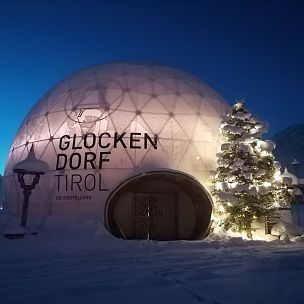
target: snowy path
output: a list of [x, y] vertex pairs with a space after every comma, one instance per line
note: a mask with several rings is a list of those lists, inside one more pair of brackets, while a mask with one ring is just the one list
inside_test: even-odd
[[248, 242], [238, 239], [215, 241], [208, 240], [195, 242], [169, 242], [125, 241], [113, 239], [107, 235], [59, 234], [42, 233], [36, 236], [29, 235], [24, 240], [14, 240], [0, 239], [0, 304], [19, 303], [140, 303], [256, 303], [303, 303], [304, 293], [304, 244], [302, 240], [288, 244], [277, 241], [269, 243], [256, 241]]

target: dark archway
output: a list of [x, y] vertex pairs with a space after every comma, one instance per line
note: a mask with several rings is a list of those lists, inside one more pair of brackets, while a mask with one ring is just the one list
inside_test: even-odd
[[201, 239], [207, 236], [210, 228], [210, 222], [212, 210], [212, 201], [210, 196], [203, 186], [196, 180], [192, 177], [184, 173], [177, 171], [165, 171], [160, 170], [146, 172], [132, 177], [122, 182], [110, 195], [106, 203], [105, 218], [106, 227], [115, 237], [127, 239], [179, 240], [192, 240]]

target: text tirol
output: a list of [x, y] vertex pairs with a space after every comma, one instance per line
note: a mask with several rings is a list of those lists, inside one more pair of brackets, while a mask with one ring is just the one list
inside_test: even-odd
[[[93, 133], [88, 133], [82, 136], [75, 136], [63, 135], [59, 141], [59, 150], [64, 151], [70, 149], [74, 150], [72, 154], [60, 153], [57, 155], [56, 170], [73, 169], [71, 170], [82, 169], [102, 169], [104, 164], [105, 163], [110, 161], [109, 157], [112, 149], [121, 148], [128, 149], [147, 149], [151, 147], [157, 150], [158, 139], [156, 134], [152, 137], [146, 133], [128, 133], [124, 132], [120, 134], [116, 132], [112, 134], [105, 132], [97, 135]], [[83, 153], [79, 153], [83, 149], [87, 149], [90, 150]], [[99, 152], [93, 152], [89, 149], [93, 149]]]

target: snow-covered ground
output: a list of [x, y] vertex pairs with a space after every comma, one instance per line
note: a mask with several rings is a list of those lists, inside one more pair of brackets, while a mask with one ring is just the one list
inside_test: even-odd
[[[239, 238], [226, 238], [214, 237], [199, 241], [157, 242], [153, 241], [127, 241], [115, 239], [105, 231], [100, 222], [91, 220], [81, 221], [77, 219], [48, 217], [37, 235], [27, 234], [24, 239], [10, 240], [0, 237], [0, 304], [19, 303], [71, 303], [75, 304], [82, 303], [142, 303], [183, 303], [304, 303], [304, 237], [298, 237], [292, 240], [266, 242], [260, 241], [245, 241]], [[0, 231], [2, 235], [7, 226], [7, 218], [0, 215]]]

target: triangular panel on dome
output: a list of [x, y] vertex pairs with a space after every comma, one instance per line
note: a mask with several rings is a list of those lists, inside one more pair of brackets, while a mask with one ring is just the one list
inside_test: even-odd
[[[147, 80], [146, 78], [135, 75], [124, 75], [120, 77], [122, 78], [121, 82], [123, 83], [123, 90], [129, 89], [127, 90], [131, 91], [136, 91], [136, 87], [141, 85], [147, 82]], [[115, 80], [117, 80], [116, 78]]]
[[104, 156], [109, 159], [109, 162], [105, 163], [105, 168], [133, 168], [135, 167], [135, 163], [134, 158], [135, 153], [133, 149], [126, 149], [120, 146], [119, 147], [110, 149], [111, 154]]
[[115, 100], [120, 97], [124, 88], [123, 83], [121, 83], [116, 78], [106, 81], [103, 85], [105, 88], [105, 96], [107, 99], [110, 98], [108, 101], [110, 103], [113, 101], [111, 100]]
[[197, 122], [193, 131], [192, 138], [195, 141], [201, 141], [210, 142], [214, 141], [214, 137], [218, 137], [219, 135], [219, 130], [218, 132], [217, 130], [218, 134], [216, 134], [216, 130], [210, 130], [208, 127], [200, 117], [197, 120]]
[[156, 77], [156, 80], [153, 81], [153, 94], [159, 97], [160, 96], [165, 96], [169, 94], [174, 93], [174, 91], [171, 91], [171, 93], [169, 89], [169, 92], [167, 87], [167, 86], [164, 85], [160, 79], [159, 81]]
[[200, 141], [194, 141], [193, 139], [192, 144], [193, 146], [196, 151], [196, 158], [202, 160], [204, 159], [206, 155], [206, 151], [210, 146], [207, 142], [203, 141], [203, 139]]
[[156, 155], [158, 153], [162, 155], [164, 163], [168, 165], [169, 157], [170, 154], [172, 149], [172, 141], [170, 140], [163, 140], [161, 144], [159, 143], [158, 142], [157, 149], [155, 149], [151, 146], [150, 146], [146, 149], [141, 149], [135, 150], [135, 158], [136, 162], [135, 163], [137, 168], [143, 168], [147, 167], [148, 164], [151, 164], [151, 161], [152, 155]]
[[115, 73], [112, 74], [112, 78], [107, 85], [107, 87], [113, 87], [120, 88], [120, 90], [124, 90], [124, 88], [128, 87], [127, 81], [128, 73], [121, 70], [119, 72]]
[[102, 108], [100, 109], [104, 109], [104, 107], [108, 105], [108, 101], [106, 99], [107, 87], [104, 85], [100, 85], [96, 87], [96, 89], [98, 92], [98, 105]]
[[57, 129], [56, 129], [52, 135], [55, 138], [59, 138], [63, 136], [64, 135], [70, 135], [70, 126], [77, 124], [75, 122], [70, 120], [69, 117], [66, 116], [64, 120], [62, 121], [61, 122]]
[[200, 83], [195, 79], [188, 77], [186, 74], [182, 81], [186, 84], [187, 87], [192, 89], [192, 95], [201, 94], [199, 93], [203, 91], [201, 90], [205, 90], [205, 86], [203, 87], [201, 83]]
[[81, 106], [85, 97], [86, 93], [86, 90], [82, 89], [75, 89], [71, 91], [69, 91], [69, 95], [66, 97], [65, 104], [65, 110], [74, 110], [81, 108]]
[[194, 116], [197, 112], [197, 110], [192, 103], [191, 99], [189, 100], [187, 99], [187, 95], [183, 96], [184, 95], [179, 95], [179, 92], [177, 95], [177, 100], [175, 104], [174, 113], [177, 114], [194, 114]]
[[20, 145], [19, 143], [19, 146], [24, 145], [28, 142], [29, 136], [29, 126], [31, 122], [30, 120], [26, 121], [24, 124], [25, 126], [23, 136], [21, 143]]
[[[174, 150], [173, 145], [174, 147], [174, 140], [170, 139], [162, 139], [158, 144], [158, 148], [159, 152], [163, 153], [168, 156], [167, 157], [169, 160], [170, 156], [171, 155], [172, 155]], [[173, 161], [171, 160], [170, 160], [171, 162]]]
[[201, 104], [201, 100], [199, 95], [195, 94], [190, 94], [186, 93], [188, 94], [182, 94], [182, 97], [187, 104], [192, 108], [195, 113], [199, 113], [200, 112]]
[[44, 135], [43, 138], [48, 138], [58, 136], [58, 131], [60, 135], [59, 129], [60, 130], [65, 127], [66, 129], [67, 120], [69, 120], [65, 112], [60, 112], [58, 113], [51, 113], [44, 117], [44, 125], [47, 126], [48, 130], [48, 133], [42, 134]]
[[180, 94], [186, 94], [184, 95], [190, 94], [188, 95], [193, 95], [197, 94], [197, 92], [191, 84], [188, 83], [190, 82], [185, 82], [184, 79], [178, 78], [177, 80], [176, 78], [176, 83], [178, 92], [182, 93]]
[[93, 106], [99, 105], [100, 95], [99, 90], [95, 89], [90, 89], [85, 91], [85, 93], [81, 102], [82, 105], [88, 105], [86, 106], [95, 105]]
[[122, 111], [117, 110], [111, 114], [108, 119], [111, 121], [115, 129], [112, 131], [121, 133], [126, 131], [131, 128], [130, 127], [133, 120], [135, 119], [136, 115], [135, 113]]
[[193, 142], [192, 144], [196, 152], [196, 154], [197, 166], [202, 170], [206, 170], [209, 172], [210, 170], [214, 170], [216, 167], [216, 160], [214, 161], [212, 160], [217, 159], [213, 156], [218, 152], [215, 148], [216, 145], [214, 143], [198, 142]]
[[146, 124], [142, 118], [137, 116], [131, 123], [130, 128], [128, 130], [129, 132], [134, 133], [140, 133], [144, 134], [145, 133], [150, 132], [150, 129]]
[[26, 137], [26, 141], [31, 142], [37, 141], [42, 139], [49, 135], [49, 130], [46, 118], [47, 117], [43, 116], [35, 119], [32, 119], [28, 124], [27, 132]]
[[35, 143], [34, 147], [35, 153], [37, 158], [42, 160], [46, 162], [51, 170], [55, 170], [56, 169], [56, 165], [57, 157], [58, 153], [62, 153], [62, 151], [58, 148], [59, 146], [59, 140], [55, 140], [49, 141], [51, 140], [46, 140], [39, 142]]
[[177, 168], [180, 168], [182, 162], [185, 154], [186, 153], [190, 143], [189, 141], [174, 140], [173, 143], [173, 159], [174, 163]]
[[78, 85], [73, 79], [70, 83], [69, 88], [71, 90], [79, 89], [88, 90], [94, 89], [96, 87], [97, 83], [95, 76], [96, 75], [92, 76], [92, 80], [85, 81], [86, 77], [82, 77], [82, 81], [81, 78]]
[[142, 163], [147, 155], [148, 155], [151, 149], [154, 149], [151, 147], [151, 146], [147, 148], [149, 149], [138, 149], [134, 150], [134, 154], [135, 164], [136, 167], [141, 167]]
[[23, 146], [19, 146], [21, 147], [15, 149], [14, 152], [14, 158], [15, 164], [21, 161], [27, 157], [31, 147], [31, 143], [28, 143]]
[[181, 125], [173, 118], [172, 118], [168, 120], [162, 129], [159, 135], [159, 138], [174, 139], [179, 139], [188, 140], [189, 138], [187, 134], [183, 129]]
[[147, 81], [144, 82], [132, 87], [132, 91], [134, 91], [142, 94], [151, 95], [153, 94], [153, 82], [147, 80]]
[[96, 72], [95, 76], [96, 86], [102, 85], [106, 85], [109, 81], [111, 81], [116, 77], [118, 73], [110, 69], [107, 69], [106, 65], [105, 67], [104, 65], [102, 69], [99, 67]]
[[169, 120], [170, 119], [169, 115], [165, 114], [157, 114], [143, 113], [140, 118], [139, 116], [138, 119], [138, 120], [140, 124], [142, 120], [148, 127], [146, 132], [151, 132], [154, 134], [160, 134], [165, 125]]
[[127, 112], [133, 111], [134, 113], [136, 112], [136, 108], [135, 103], [132, 97], [133, 96], [128, 93], [130, 92], [123, 92], [123, 95], [118, 106], [117, 106], [116, 110], [125, 111], [129, 111]]
[[190, 167], [192, 171], [200, 171], [203, 169], [198, 166], [197, 159], [198, 152], [197, 150], [192, 143], [193, 142], [189, 142], [183, 155], [180, 162], [179, 168], [186, 171], [189, 170]]
[[149, 113], [164, 114], [168, 114], [168, 111], [163, 105], [160, 101], [158, 97], [152, 95], [150, 101], [141, 109], [142, 113]]
[[169, 166], [170, 166], [171, 162], [168, 152], [162, 144], [163, 143], [159, 142], [157, 150], [152, 148], [150, 148], [148, 152], [141, 161], [140, 163], [140, 167], [143, 168], [149, 169], [154, 168], [165, 168]]
[[[46, 100], [47, 104], [44, 114], [53, 112], [64, 111], [66, 108], [66, 106], [69, 102], [70, 99], [70, 104], [72, 104], [72, 98], [74, 98], [70, 95], [73, 93], [69, 92], [65, 91], [66, 92], [60, 92], [62, 93], [56, 95], [52, 94], [49, 95]], [[69, 107], [72, 108], [72, 105]]]
[[166, 88], [167, 90], [167, 94], [175, 94], [178, 90], [177, 82], [175, 78], [172, 78], [172, 76], [168, 76], [168, 78], [162, 78], [162, 79], [158, 81], [161, 82], [162, 86]]
[[189, 115], [185, 114], [185, 115], [180, 114], [176, 114], [174, 117], [175, 119], [182, 128], [189, 138], [192, 138], [193, 132], [194, 129], [195, 131], [196, 124], [198, 120], [198, 117], [195, 115]]
[[133, 91], [129, 91], [128, 93], [130, 96], [135, 106], [136, 110], [140, 111], [149, 103], [151, 99], [151, 95], [144, 94]]
[[164, 108], [169, 112], [167, 113], [174, 113], [175, 105], [177, 101], [178, 97], [176, 94], [172, 93], [173, 94], [163, 95], [158, 97], [159, 102], [161, 103]]
[[46, 105], [44, 97], [43, 99], [40, 99], [37, 106], [33, 108], [27, 118], [28, 118], [28, 120], [34, 119], [38, 118], [42, 116], [46, 113], [47, 106]]
[[[56, 151], [53, 147], [54, 143], [53, 142], [54, 140], [47, 139], [33, 143], [33, 147], [35, 152], [35, 155], [37, 159], [43, 159], [48, 160], [50, 157], [53, 158], [56, 156]], [[57, 140], [55, 141], [59, 142], [59, 140]], [[47, 151], [50, 150], [52, 151]]]
[[18, 147], [24, 144], [25, 144], [27, 136], [27, 132], [28, 126], [27, 128], [27, 123], [23, 123], [19, 128], [17, 134], [14, 139], [11, 147], [14, 148]]
[[20, 158], [19, 155], [21, 153], [21, 149], [23, 149], [23, 146], [15, 148], [14, 148], [10, 151], [8, 156], [7, 158], [5, 170], [5, 176], [9, 173], [9, 174], [13, 174], [13, 169], [14, 165], [18, 162]]

